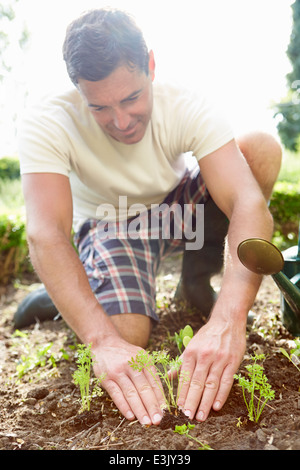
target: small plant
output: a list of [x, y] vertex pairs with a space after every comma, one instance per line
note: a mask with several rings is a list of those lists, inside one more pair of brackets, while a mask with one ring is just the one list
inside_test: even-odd
[[[81, 412], [90, 411], [91, 399], [97, 396], [102, 396], [103, 392], [100, 386], [100, 384], [104, 377], [103, 375], [96, 379], [91, 379], [91, 367], [93, 363], [91, 351], [91, 345], [86, 346], [80, 343], [77, 348], [77, 370], [73, 373], [73, 378], [75, 385], [79, 385], [81, 397]], [[92, 382], [94, 382], [94, 386], [91, 388]]]
[[19, 381], [21, 379], [35, 369], [40, 369], [41, 375], [46, 373], [54, 375], [58, 374], [57, 363], [63, 360], [69, 360], [69, 355], [64, 349], [60, 349], [59, 353], [54, 354], [51, 350], [53, 343], [49, 343], [33, 349], [28, 342], [28, 334], [17, 329], [13, 334], [12, 337], [22, 338], [24, 342], [23, 348], [25, 348], [26, 352], [20, 355], [16, 365], [16, 373]]
[[286, 357], [290, 360], [289, 361], [293, 363], [293, 364], [297, 369], [300, 373], [300, 366], [299, 368], [300, 360], [300, 339], [295, 339], [295, 348], [292, 348], [289, 354], [285, 349], [281, 348], [280, 349], [281, 353]]
[[175, 426], [175, 428], [174, 432], [179, 434], [182, 435], [186, 435], [191, 439], [197, 442], [200, 446], [198, 450], [214, 450], [208, 445], [203, 443], [195, 437], [190, 434], [190, 430], [191, 430], [196, 426], [189, 423], [188, 424], [184, 424], [180, 426], [178, 425]]
[[[182, 362], [178, 356], [174, 359], [170, 357], [166, 350], [149, 352], [149, 351], [140, 350], [137, 354], [135, 358], [133, 358], [129, 361], [129, 365], [135, 370], [141, 371], [145, 368], [150, 373], [158, 385], [165, 397], [165, 402], [167, 409], [171, 412], [172, 407], [177, 408], [177, 398], [179, 394], [179, 388], [177, 391], [177, 395], [175, 398], [174, 389], [173, 376], [176, 371], [178, 372], [181, 366]], [[167, 388], [167, 396], [165, 396], [164, 390], [159, 379], [160, 378]], [[184, 378], [182, 382], [184, 382]]]
[[[274, 399], [275, 393], [272, 389], [264, 372], [264, 367], [256, 362], [266, 359], [263, 354], [259, 355], [255, 354], [254, 356], [250, 356], [254, 363], [246, 366], [249, 377], [248, 379], [239, 374], [240, 375], [235, 374], [234, 378], [238, 380], [239, 386], [241, 386], [243, 392], [243, 396], [248, 412], [248, 416], [251, 421], [255, 421], [257, 423], [267, 402]], [[254, 393], [258, 391], [258, 396]]]
[[179, 333], [175, 333], [174, 337], [173, 338], [177, 346], [180, 353], [181, 355], [182, 353], [182, 348], [187, 346], [190, 340], [192, 339], [193, 335], [193, 330], [190, 325], [186, 325], [184, 328], [179, 331]]

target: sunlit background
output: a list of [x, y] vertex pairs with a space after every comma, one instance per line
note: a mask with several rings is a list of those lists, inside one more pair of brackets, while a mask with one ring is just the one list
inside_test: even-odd
[[[13, 54], [12, 70], [2, 86], [0, 108], [0, 156], [16, 152], [16, 117], [20, 117], [25, 106], [51, 92], [71, 86], [65, 70], [61, 50], [67, 25], [83, 11], [94, 7], [111, 6], [124, 9], [132, 13], [143, 30], [150, 49], [154, 51], [157, 65], [156, 80], [171, 80], [205, 92], [225, 110], [236, 133], [258, 128], [276, 133], [276, 126], [273, 118], [272, 103], [280, 101], [286, 92], [286, 75], [291, 68], [286, 52], [290, 37], [292, 22], [291, 0], [107, 0], [21, 0], [16, 7], [16, 18], [12, 25], [10, 54]], [[30, 40], [24, 52], [13, 46], [13, 34], [25, 24], [30, 34]]]

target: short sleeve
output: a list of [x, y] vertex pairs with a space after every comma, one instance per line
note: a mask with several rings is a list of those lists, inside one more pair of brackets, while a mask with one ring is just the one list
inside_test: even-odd
[[51, 110], [47, 113], [36, 110], [29, 112], [23, 119], [18, 130], [18, 150], [20, 161], [20, 168], [21, 174], [29, 173], [44, 172], [59, 173], [68, 176], [70, 172], [70, 147], [67, 134], [61, 123], [56, 110]]

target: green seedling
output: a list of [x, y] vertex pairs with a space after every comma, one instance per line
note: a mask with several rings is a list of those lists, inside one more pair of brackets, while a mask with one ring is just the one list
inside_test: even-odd
[[[248, 416], [251, 421], [255, 421], [257, 423], [267, 402], [274, 399], [275, 393], [272, 389], [264, 372], [264, 367], [256, 362], [265, 360], [264, 354], [259, 355], [255, 354], [254, 356], [251, 356], [253, 363], [246, 366], [249, 378], [248, 379], [239, 374], [240, 375], [235, 374], [234, 378], [238, 380], [239, 385], [242, 389], [244, 401], [248, 411]], [[256, 394], [258, 391], [258, 397]]]
[[200, 450], [214, 450], [208, 445], [203, 443], [198, 439], [190, 434], [190, 430], [191, 430], [196, 426], [189, 423], [188, 424], [184, 424], [180, 426], [178, 425], [175, 426], [175, 428], [174, 432], [179, 434], [188, 436], [189, 438], [197, 442], [201, 446], [197, 449]]
[[16, 366], [16, 369], [19, 380], [27, 373], [35, 368], [41, 367], [45, 367], [47, 363], [51, 365], [51, 367], [56, 367], [56, 363], [54, 358], [50, 351], [53, 343], [50, 343], [40, 348], [39, 348], [31, 354], [25, 355], [27, 354], [22, 354]]
[[[144, 369], [148, 371], [153, 377], [165, 398], [165, 404], [167, 409], [171, 412], [172, 407], [177, 408], [177, 398], [179, 394], [180, 388], [179, 386], [175, 397], [174, 388], [174, 380], [173, 378], [176, 371], [178, 373], [182, 363], [181, 359], [177, 356], [175, 359], [170, 357], [169, 353], [166, 350], [149, 352], [149, 351], [140, 350], [135, 357], [130, 359], [129, 364], [134, 370], [138, 370], [140, 372]], [[166, 397], [162, 383], [166, 386], [167, 391], [167, 395]], [[184, 376], [181, 376], [181, 386], [185, 380]]]
[[173, 338], [177, 346], [180, 353], [181, 355], [183, 347], [187, 347], [188, 343], [192, 339], [193, 335], [193, 330], [190, 325], [186, 325], [184, 328], [179, 331], [179, 333], [175, 333], [174, 337]]
[[[40, 374], [45, 373], [54, 375], [58, 372], [57, 363], [63, 360], [69, 360], [69, 354], [62, 348], [57, 352], [55, 353], [51, 350], [54, 343], [48, 343], [39, 347], [32, 347], [29, 341], [29, 334], [16, 329], [11, 338], [17, 337], [22, 339], [23, 343], [23, 348], [27, 351], [19, 356], [16, 366], [16, 373], [19, 380], [35, 369], [39, 369]], [[12, 347], [16, 347], [16, 343], [14, 343]]]
[[300, 365], [299, 367], [300, 361], [300, 339], [295, 339], [295, 348], [292, 348], [289, 354], [284, 348], [280, 348], [281, 353], [286, 357], [290, 360], [289, 361], [293, 363], [293, 364], [297, 369], [300, 373]]
[[91, 402], [92, 398], [98, 396], [102, 396], [103, 392], [100, 386], [101, 382], [105, 376], [103, 375], [96, 379], [91, 379], [91, 368], [93, 363], [91, 351], [91, 345], [86, 346], [80, 343], [77, 348], [77, 370], [73, 373], [73, 378], [75, 385], [78, 385], [80, 389], [81, 399], [81, 412], [90, 411]]

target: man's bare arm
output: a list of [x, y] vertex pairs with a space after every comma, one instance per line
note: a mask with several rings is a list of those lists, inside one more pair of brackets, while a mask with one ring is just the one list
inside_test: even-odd
[[91, 289], [83, 266], [71, 243], [72, 213], [72, 197], [68, 178], [58, 174], [41, 173], [43, 174], [27, 174], [23, 176], [23, 186], [27, 215], [27, 235], [32, 262], [53, 301], [65, 320], [72, 329], [85, 344], [91, 343], [96, 362], [95, 369], [96, 374], [106, 373], [103, 385], [111, 396], [122, 413], [129, 419], [136, 417], [144, 424], [159, 423], [163, 398], [155, 382], [152, 377], [143, 373], [138, 373], [128, 366], [128, 362], [137, 352], [140, 348], [124, 341], [112, 322], [96, 299]]
[[227, 216], [230, 221], [226, 247], [225, 264], [221, 290], [208, 322], [202, 327], [189, 344], [183, 355], [183, 370], [189, 374], [190, 382], [183, 385], [178, 403], [184, 408], [191, 418], [195, 415], [197, 419], [202, 420], [206, 419], [211, 407], [218, 411], [226, 401], [233, 382], [233, 376], [243, 357], [245, 346], [245, 335], [247, 315], [253, 303], [262, 278], [247, 270], [240, 262], [237, 255], [238, 244], [244, 239], [251, 237], [258, 237], [270, 239], [273, 225], [271, 216], [262, 193], [247, 164], [233, 140], [214, 153], [203, 158], [200, 162], [200, 168], [209, 191], [216, 203]]
[[[39, 276], [46, 286], [48, 292], [66, 321], [83, 342], [94, 342], [106, 334], [116, 334], [115, 329], [101, 308], [91, 290], [83, 267], [71, 243], [72, 215], [72, 198], [68, 178], [61, 174], [27, 174], [22, 177], [23, 188], [26, 205], [27, 219], [26, 228], [31, 260]], [[93, 323], [93, 328], [86, 322], [81, 312], [88, 311]], [[105, 324], [105, 328], [97, 329], [98, 320], [99, 316]]]

